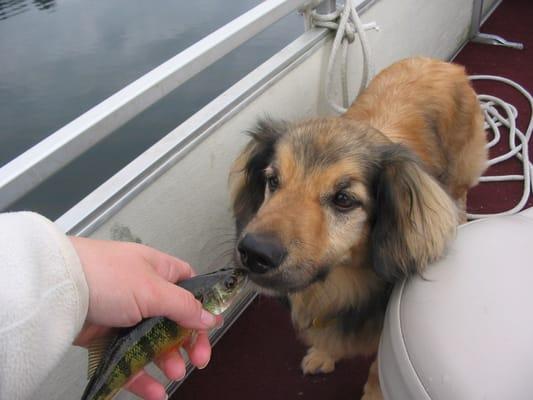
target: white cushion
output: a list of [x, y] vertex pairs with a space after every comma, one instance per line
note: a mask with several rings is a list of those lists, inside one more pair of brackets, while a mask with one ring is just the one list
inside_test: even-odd
[[414, 277], [396, 286], [388, 306], [378, 357], [381, 388], [386, 400], [417, 400], [421, 399], [472, 400], [508, 400], [533, 399], [533, 208], [514, 216], [494, 217], [469, 223], [459, 228], [457, 238], [450, 247], [446, 257], [428, 268], [423, 278]]

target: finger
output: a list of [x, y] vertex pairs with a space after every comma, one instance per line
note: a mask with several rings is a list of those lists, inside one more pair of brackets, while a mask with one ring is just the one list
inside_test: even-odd
[[206, 367], [210, 360], [211, 354], [211, 344], [210, 346], [208, 335], [206, 331], [199, 331], [195, 340], [188, 344], [184, 346], [189, 356], [191, 363], [200, 369], [202, 369]]
[[142, 246], [143, 257], [152, 267], [157, 274], [167, 281], [174, 283], [191, 277], [195, 275], [191, 266], [186, 262], [147, 246]]
[[186, 368], [185, 363], [179, 351], [175, 350], [167, 353], [158, 358], [155, 362], [158, 367], [163, 371], [167, 378], [174, 381], [178, 381], [183, 379], [186, 372]]
[[215, 316], [203, 309], [201, 303], [188, 291], [168, 282], [162, 281], [157, 284], [157, 289], [152, 292], [153, 296], [148, 299], [146, 306], [148, 314], [146, 317], [155, 316], [164, 316], [174, 321], [180, 325], [186, 328], [205, 330], [215, 327], [217, 320]]
[[167, 393], [166, 395], [165, 389], [162, 384], [149, 375], [145, 371], [141, 371], [141, 372], [137, 374], [126, 384], [125, 389], [142, 398], [146, 400], [163, 400], [167, 398]]

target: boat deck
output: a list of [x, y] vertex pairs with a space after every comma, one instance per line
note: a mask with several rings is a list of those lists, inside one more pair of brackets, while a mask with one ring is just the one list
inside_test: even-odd
[[[212, 361], [205, 370], [195, 370], [172, 398], [176, 400], [230, 398], [234, 400], [245, 399], [263, 400], [308, 399], [352, 400], [360, 397], [367, 376], [367, 372], [371, 359], [359, 358], [339, 362], [333, 374], [314, 376], [302, 376], [299, 363], [307, 350], [297, 339], [292, 327], [287, 309], [275, 300], [261, 297], [250, 306], [217, 345], [213, 352]], [[525, 44], [525, 49], [521, 51], [508, 48], [469, 43], [460, 53], [455, 61], [466, 66], [469, 74], [492, 74], [510, 78], [529, 90], [533, 89], [533, 25], [530, 20], [533, 13], [533, 3], [528, 0], [505, 0], [482, 27], [480, 31], [500, 35], [510, 41], [518, 41]], [[493, 212], [510, 208], [518, 202], [522, 194], [521, 182], [484, 184], [472, 190], [468, 200], [469, 212]], [[516, 105], [519, 112], [518, 126], [524, 131], [529, 120], [529, 105], [511, 89], [498, 83], [476, 82], [475, 86], [478, 92], [496, 95]], [[521, 173], [521, 166], [514, 159], [489, 170], [489, 174]], [[492, 148], [491, 155], [500, 154], [505, 151], [505, 144]], [[527, 206], [533, 206], [533, 201], [530, 197]], [[533, 153], [530, 147], [531, 158]]]

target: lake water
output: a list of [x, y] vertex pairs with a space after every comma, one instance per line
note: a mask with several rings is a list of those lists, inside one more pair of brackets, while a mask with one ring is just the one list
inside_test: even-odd
[[[130, 0], [0, 0], [0, 166], [7, 162], [112, 94], [221, 26], [257, 5], [260, 1], [242, 0], [221, 1], [213, 0], [158, 0], [152, 1]], [[125, 125], [12, 206], [13, 210], [30, 209], [55, 219], [71, 207], [150, 146], [215, 97], [297, 37], [303, 30], [303, 19], [295, 12], [280, 21], [183, 85], [164, 99]]]

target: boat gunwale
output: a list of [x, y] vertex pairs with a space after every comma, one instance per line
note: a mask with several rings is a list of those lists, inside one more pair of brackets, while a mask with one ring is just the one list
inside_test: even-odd
[[60, 217], [55, 222], [64, 232], [73, 235], [88, 236], [108, 220], [147, 187], [167, 171], [227, 121], [318, 50], [330, 36], [330, 31], [323, 28], [315, 28], [305, 32], [279, 52], [251, 72], [194, 114], [132, 161]]

